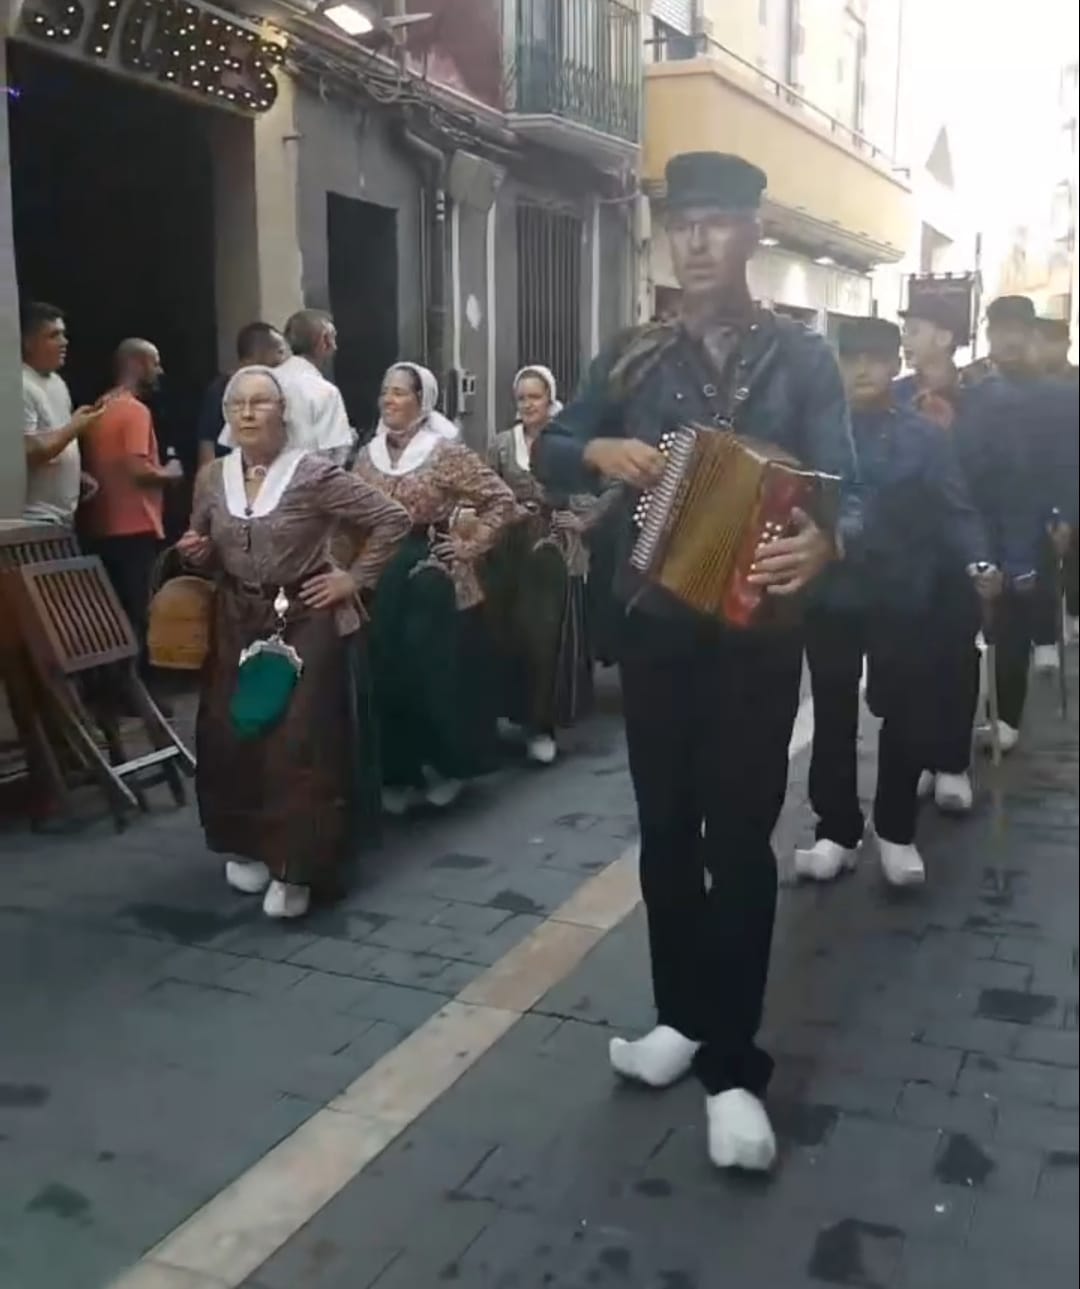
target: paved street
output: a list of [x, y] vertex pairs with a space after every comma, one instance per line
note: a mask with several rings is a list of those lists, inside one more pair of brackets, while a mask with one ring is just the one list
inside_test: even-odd
[[[604, 1055], [610, 1033], [646, 1026], [649, 1010], [640, 911], [614, 927], [570, 974], [503, 1024], [505, 1032], [420, 1116], [393, 1126], [386, 1146], [243, 1281], [247, 1289], [483, 1289], [790, 1289], [829, 1284], [905, 1289], [1055, 1289], [1071, 1282], [1077, 1264], [1077, 732], [1054, 715], [1052, 690], [1037, 686], [1027, 751], [1008, 766], [1004, 833], [995, 833], [987, 804], [965, 825], [926, 819], [931, 885], [915, 897], [891, 898], [870, 865], [835, 890], [784, 889], [768, 1018], [769, 1039], [781, 1058], [773, 1096], [784, 1160], [771, 1183], [719, 1179], [703, 1157], [700, 1095], [691, 1083], [653, 1096], [615, 1085]], [[269, 925], [224, 890], [190, 814], [160, 813], [119, 838], [103, 830], [77, 840], [0, 836], [5, 888], [0, 915], [0, 1278], [3, 1289], [101, 1289], [187, 1218], [350, 1086], [359, 1089], [408, 1035], [420, 1040], [453, 998], [544, 931], [552, 914], [633, 841], [632, 803], [617, 719], [602, 715], [581, 732], [579, 750], [550, 772], [510, 771], [446, 820], [410, 823], [366, 864], [347, 903], [293, 930]], [[784, 856], [806, 834], [805, 750], [797, 754], [777, 845]], [[210, 1289], [239, 1282], [213, 1274], [142, 1280], [138, 1283]]]
[[553, 990], [442, 1099], [248, 1282], [245, 1289], [542, 1289], [801, 1289], [828, 1284], [886, 1289], [1063, 1289], [1077, 1274], [1077, 725], [1063, 726], [1040, 686], [1028, 752], [1009, 766], [1004, 836], [993, 835], [988, 811], [966, 825], [927, 821], [931, 887], [906, 899], [888, 893], [870, 863], [836, 890], [786, 890], [769, 1011], [769, 1040], [781, 1057], [773, 1102], [784, 1157], [773, 1182], [723, 1179], [711, 1171], [703, 1147], [701, 1094], [691, 1082], [662, 1094], [616, 1086], [605, 1062], [609, 1036], [649, 1024], [642, 917], [636, 914], [603, 942], [573, 976]]

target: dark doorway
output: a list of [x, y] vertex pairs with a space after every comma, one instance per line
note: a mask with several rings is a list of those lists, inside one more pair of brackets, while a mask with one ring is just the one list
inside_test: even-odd
[[110, 385], [112, 351], [125, 336], [144, 336], [160, 346], [167, 375], [153, 408], [160, 439], [191, 461], [198, 399], [216, 369], [212, 174], [205, 109], [163, 92], [11, 42], [9, 46], [9, 101], [16, 266], [21, 295], [51, 302], [66, 311], [72, 342], [65, 374], [76, 402], [93, 400]]
[[339, 336], [334, 378], [341, 390], [352, 425], [364, 436], [378, 421], [377, 403], [383, 375], [399, 355], [397, 294], [398, 286], [396, 210], [330, 192], [327, 203], [328, 263], [330, 304]]

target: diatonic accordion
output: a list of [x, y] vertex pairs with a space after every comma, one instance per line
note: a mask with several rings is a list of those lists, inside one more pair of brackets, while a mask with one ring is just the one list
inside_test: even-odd
[[776, 601], [748, 579], [758, 546], [792, 533], [792, 512], [798, 507], [826, 525], [834, 519], [839, 479], [803, 469], [793, 457], [779, 449], [729, 432], [701, 427], [683, 427], [665, 434], [659, 444], [667, 459], [663, 475], [655, 488], [640, 495], [633, 516], [639, 531], [629, 559], [633, 569], [696, 612], [735, 628], [765, 625], [775, 612]]

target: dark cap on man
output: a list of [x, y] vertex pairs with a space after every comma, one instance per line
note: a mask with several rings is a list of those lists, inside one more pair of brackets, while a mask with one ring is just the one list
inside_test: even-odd
[[923, 296], [916, 295], [909, 303], [906, 309], [899, 314], [903, 320], [921, 320], [949, 333], [955, 341], [959, 341], [965, 328], [963, 318], [959, 316], [956, 305], [938, 296], [928, 294]]
[[713, 152], [681, 153], [671, 158], [666, 167], [667, 207], [673, 210], [705, 207], [740, 213], [754, 214], [759, 209], [767, 181], [766, 173], [755, 165], [735, 155]]
[[1033, 325], [1036, 318], [1034, 303], [1027, 297], [1018, 295], [999, 296], [988, 305], [986, 313], [987, 325], [1013, 324], [1018, 325]]
[[837, 350], [842, 357], [864, 356], [889, 360], [898, 359], [901, 337], [897, 325], [883, 318], [871, 317], [845, 319], [839, 326], [837, 332]]

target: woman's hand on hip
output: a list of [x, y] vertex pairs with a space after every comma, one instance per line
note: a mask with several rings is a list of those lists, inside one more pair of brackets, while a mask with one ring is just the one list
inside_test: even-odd
[[319, 610], [328, 609], [347, 602], [357, 596], [357, 586], [351, 574], [347, 570], [336, 569], [329, 572], [316, 575], [307, 579], [300, 588], [299, 597], [308, 608]]

